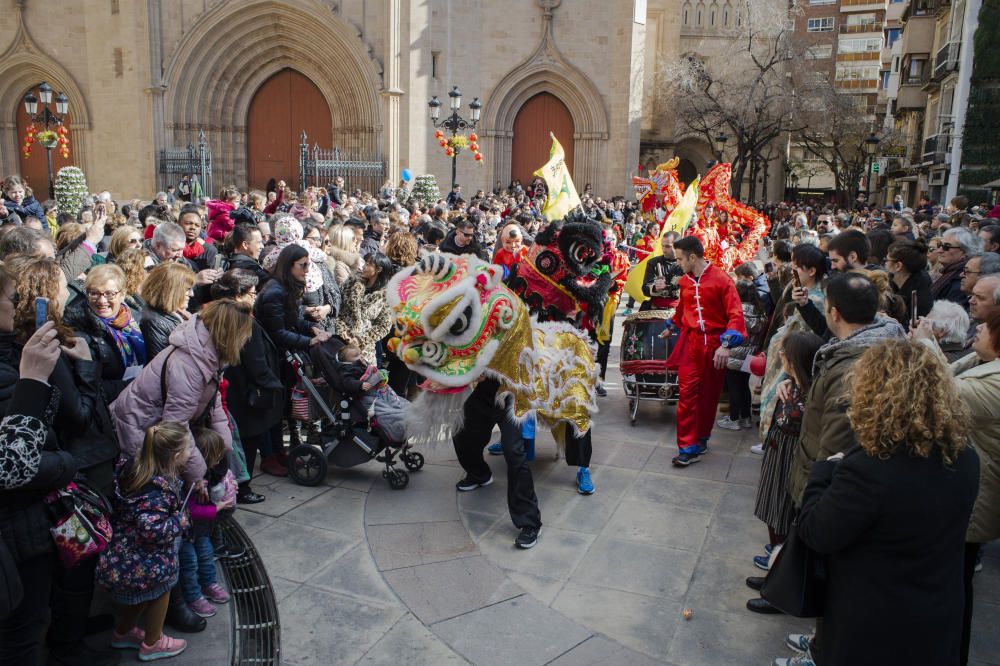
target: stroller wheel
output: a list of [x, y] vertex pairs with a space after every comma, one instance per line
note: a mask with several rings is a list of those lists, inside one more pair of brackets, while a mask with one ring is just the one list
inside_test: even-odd
[[400, 457], [402, 461], [408, 470], [413, 471], [419, 470], [423, 467], [425, 462], [424, 457], [421, 453], [407, 451], [402, 453]]
[[321, 451], [310, 445], [300, 445], [291, 450], [288, 456], [288, 474], [298, 485], [310, 486], [320, 485], [326, 477], [328, 468], [327, 460]]
[[398, 470], [394, 468], [389, 468], [384, 474], [388, 481], [390, 486], [394, 490], [400, 490], [406, 487], [409, 482], [409, 474], [402, 470]]

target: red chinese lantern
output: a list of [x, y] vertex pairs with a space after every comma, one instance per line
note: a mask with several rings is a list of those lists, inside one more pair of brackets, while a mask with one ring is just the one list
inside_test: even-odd
[[470, 149], [474, 152], [479, 150], [479, 147], [477, 143], [474, 142], [470, 144]]
[[469, 137], [468, 137], [471, 142], [477, 142], [478, 140], [478, 135], [475, 133], [470, 133]]
[[482, 154], [477, 152], [477, 153], [474, 154], [474, 157], [475, 161], [482, 161]]
[[443, 139], [444, 137], [444, 135], [442, 131], [439, 130], [435, 132], [435, 138], [439, 139]]
[[449, 147], [448, 146], [445, 151], [446, 156], [451, 157], [455, 154], [453, 148]]
[[442, 147], [446, 147], [447, 145], [447, 141], [442, 139], [442, 140], [439, 141], [439, 145]]

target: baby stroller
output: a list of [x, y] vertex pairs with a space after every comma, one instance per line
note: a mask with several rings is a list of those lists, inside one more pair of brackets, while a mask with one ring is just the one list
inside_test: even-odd
[[[411, 450], [409, 443], [392, 441], [379, 426], [377, 418], [371, 418], [360, 402], [360, 396], [351, 395], [345, 388], [336, 366], [336, 353], [345, 343], [335, 336], [327, 343], [312, 347], [308, 361], [299, 354], [286, 351], [286, 358], [295, 368], [301, 384], [308, 395], [312, 414], [319, 417], [319, 427], [305, 444], [298, 445], [289, 452], [287, 465], [290, 477], [299, 485], [316, 486], [326, 478], [329, 464], [343, 468], [356, 466], [374, 459], [385, 465], [382, 475], [393, 489], [404, 489], [409, 483], [409, 472], [396, 468], [397, 456], [410, 472], [420, 470], [424, 464], [424, 455]], [[319, 377], [309, 376], [318, 371]], [[338, 410], [330, 405], [340, 405]]]

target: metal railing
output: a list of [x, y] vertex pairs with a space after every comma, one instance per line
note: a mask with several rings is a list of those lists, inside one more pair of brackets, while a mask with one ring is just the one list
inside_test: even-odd
[[250, 538], [239, 524], [230, 516], [219, 522], [227, 544], [237, 544], [246, 549], [243, 556], [220, 560], [230, 590], [234, 616], [233, 644], [231, 653], [233, 666], [251, 665], [260, 666], [279, 666], [281, 662], [280, 624], [277, 604], [269, 578], [262, 561]]
[[922, 163], [942, 164], [948, 161], [951, 138], [950, 134], [936, 134], [925, 139], [923, 147]]
[[328, 150], [315, 145], [310, 148], [305, 130], [300, 134], [299, 185], [301, 190], [311, 186], [326, 186], [337, 177], [344, 177], [346, 191], [358, 189], [376, 194], [384, 183], [386, 168], [385, 162], [375, 156], [358, 156], [342, 152], [338, 146]]
[[198, 133], [198, 142], [196, 146], [189, 143], [186, 148], [164, 149], [160, 151], [158, 162], [158, 187], [164, 189], [169, 185], [176, 185], [179, 177], [187, 174], [197, 179], [200, 184], [205, 196], [211, 196], [213, 192], [212, 179], [212, 152], [207, 143], [205, 132], [202, 128]]
[[961, 42], [950, 42], [939, 49], [935, 57], [935, 61], [933, 75], [934, 80], [941, 81], [949, 72], [958, 70]]

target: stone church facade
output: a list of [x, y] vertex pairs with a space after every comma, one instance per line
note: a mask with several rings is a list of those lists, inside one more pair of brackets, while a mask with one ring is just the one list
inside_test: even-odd
[[385, 162], [386, 177], [398, 180], [401, 169], [435, 174], [444, 190], [452, 165], [435, 138], [426, 103], [436, 94], [448, 115], [448, 90], [458, 85], [464, 94], [462, 114], [469, 117], [468, 103], [476, 96], [483, 103], [478, 132], [484, 160], [478, 165], [467, 152], [459, 155], [458, 180], [467, 192], [530, 174], [529, 165], [548, 149], [548, 120], [559, 126], [579, 189], [589, 182], [597, 194], [631, 193], [629, 174], [637, 169], [643, 149], [647, 161], [674, 151], [701, 169], [712, 149], [695, 137], [675, 136], [672, 119], [664, 116], [644, 74], [657, 60], [683, 53], [681, 1], [667, 0], [605, 0], [125, 0], [0, 0], [6, 20], [0, 26], [0, 162], [3, 173], [37, 172], [46, 157], [40, 147], [27, 159], [20, 150], [26, 120], [22, 99], [43, 80], [70, 97], [71, 162], [85, 169], [92, 188], [110, 189], [117, 197], [148, 196], [166, 181], [158, 171], [159, 151], [194, 144], [202, 129], [214, 159], [214, 185], [260, 186], [263, 175], [286, 179], [294, 187], [298, 179], [297, 136], [309, 125], [309, 141], [323, 148], [339, 147], [346, 154]]

